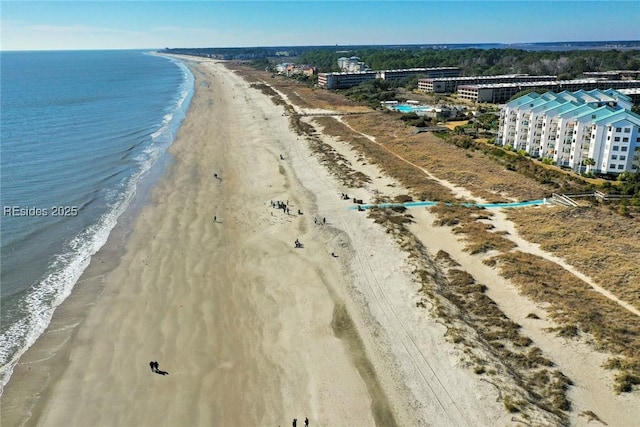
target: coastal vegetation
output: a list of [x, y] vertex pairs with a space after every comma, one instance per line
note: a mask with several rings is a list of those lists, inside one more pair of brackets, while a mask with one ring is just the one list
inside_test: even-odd
[[[638, 174], [622, 174], [617, 185], [598, 185], [570, 172], [560, 170], [514, 152], [453, 132], [416, 134], [401, 120], [402, 114], [371, 110], [368, 114], [346, 115], [339, 119], [327, 116], [317, 116], [312, 119], [324, 133], [348, 143], [359, 152], [358, 162], [375, 164], [387, 174], [400, 182], [409, 191], [401, 200], [453, 201], [454, 194], [422, 171], [425, 170], [454, 184], [471, 190], [474, 195], [489, 201], [530, 200], [549, 196], [553, 192], [592, 191], [597, 188], [628, 194], [637, 194]], [[614, 387], [619, 393], [635, 390], [640, 378], [640, 362], [633, 351], [640, 345], [637, 317], [616, 303], [593, 291], [589, 285], [558, 264], [535, 255], [516, 250], [508, 233], [495, 231], [487, 222], [493, 215], [486, 210], [464, 208], [442, 204], [430, 209], [437, 218], [436, 225], [449, 227], [464, 240], [468, 252], [479, 256], [527, 295], [546, 306], [550, 317], [558, 326], [553, 332], [565, 338], [590, 342], [597, 349], [613, 354], [606, 366], [617, 371]], [[621, 299], [638, 307], [640, 270], [627, 260], [629, 254], [640, 252], [640, 224], [633, 214], [622, 218], [616, 210], [593, 201], [581, 208], [523, 209], [509, 211], [509, 219], [513, 221], [519, 234], [569, 263]], [[436, 265], [407, 231], [414, 219], [402, 209], [385, 209], [372, 211], [375, 220], [389, 228], [398, 237], [400, 246], [421, 262], [416, 264], [416, 277], [422, 284], [427, 299], [417, 304], [425, 307], [435, 304], [435, 313], [448, 319], [446, 307], [467, 311], [466, 318], [475, 318], [473, 304], [494, 305], [484, 297], [484, 287], [452, 265]], [[334, 93], [310, 88], [262, 75], [290, 98], [300, 97], [309, 105], [327, 105], [328, 96], [334, 97], [329, 104], [340, 109], [355, 108], [354, 102]], [[556, 378], [557, 387], [547, 392], [556, 395], [549, 410], [561, 417], [568, 405], [558, 390], [569, 388], [570, 380], [557, 377], [547, 367], [533, 373], [532, 383], [551, 383], [550, 378]], [[469, 359], [477, 375], [494, 374], [498, 368], [486, 363], [486, 352]], [[451, 342], [467, 343], [463, 325], [449, 326]], [[513, 335], [513, 342], [505, 347], [511, 352], [515, 348], [530, 350], [526, 336]], [[505, 406], [514, 411], [522, 410], [526, 398], [505, 399]], [[477, 320], [471, 327], [493, 350], [498, 350], [484, 334], [481, 321]], [[338, 157], [337, 165], [349, 169], [353, 166]], [[525, 352], [523, 356], [514, 356], [516, 361], [535, 356]], [[539, 319], [539, 314], [530, 313], [528, 319]], [[320, 151], [330, 152], [329, 148], [318, 145]], [[507, 322], [505, 326], [517, 331], [517, 327]], [[491, 122], [489, 115], [480, 122]], [[439, 292], [436, 302], [431, 298]], [[335, 169], [336, 174], [346, 173]]]
[[463, 76], [525, 73], [536, 75], [557, 75], [562, 79], [578, 78], [583, 72], [615, 70], [623, 69], [634, 70], [640, 69], [640, 50], [589, 50], [555, 51], [546, 50], [534, 51], [515, 49], [431, 49], [404, 47], [400, 49], [390, 49], [369, 47], [339, 52], [324, 49], [305, 52], [299, 56], [298, 61], [318, 68], [320, 72], [337, 71], [337, 58], [344, 56], [357, 56], [373, 70], [448, 66], [461, 67]]

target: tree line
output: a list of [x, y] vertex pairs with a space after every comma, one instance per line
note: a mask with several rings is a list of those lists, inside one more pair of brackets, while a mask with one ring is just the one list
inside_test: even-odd
[[363, 47], [346, 52], [321, 49], [304, 52], [298, 57], [297, 62], [307, 64], [318, 68], [319, 72], [329, 72], [338, 71], [337, 62], [338, 57], [356, 56], [374, 70], [452, 66], [461, 68], [463, 76], [524, 73], [535, 75], [557, 75], [562, 79], [570, 79], [579, 77], [585, 72], [617, 70], [640, 70], [640, 50], [585, 50], [563, 51], [530, 51], [510, 48], [502, 49], [430, 49], [410, 48], [386, 49], [371, 47]]

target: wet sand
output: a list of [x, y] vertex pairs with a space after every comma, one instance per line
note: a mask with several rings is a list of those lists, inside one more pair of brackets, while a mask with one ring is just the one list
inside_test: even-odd
[[[22, 359], [3, 395], [3, 425], [20, 425], [26, 416], [28, 425], [289, 425], [292, 419], [309, 417], [315, 425], [374, 425], [370, 394], [344, 344], [332, 333], [334, 299], [327, 288], [343, 283], [342, 270], [308, 228], [313, 224], [311, 215], [297, 215], [311, 212], [312, 202], [279, 156], [286, 145], [297, 142], [280, 110], [265, 95], [246, 89], [247, 84], [221, 66], [211, 63], [195, 72], [197, 89], [188, 115], [171, 150], [175, 160], [152, 193], [151, 204], [142, 209], [116, 268], [92, 282], [105, 289], [100, 297], [88, 290], [87, 276], [81, 289], [65, 305], [84, 310], [96, 300], [72, 335], [53, 346], [56, 325], [79, 323], [77, 311], [61, 308], [51, 328]], [[289, 201], [290, 215], [271, 207], [270, 200]], [[148, 365], [154, 359], [169, 376], [154, 375]], [[296, 238], [305, 244], [304, 250], [293, 248]], [[44, 385], [29, 375], [37, 370]], [[35, 390], [39, 397], [26, 399]]]

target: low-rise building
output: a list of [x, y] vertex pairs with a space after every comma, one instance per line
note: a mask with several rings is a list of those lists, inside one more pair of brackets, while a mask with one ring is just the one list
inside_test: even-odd
[[603, 90], [608, 89], [640, 88], [640, 80], [614, 80], [592, 79], [577, 79], [575, 80], [543, 81], [512, 83], [464, 85], [458, 86], [458, 95], [460, 98], [475, 102], [479, 102], [500, 103], [508, 100], [519, 92], [526, 90], [549, 91], [555, 92], [585, 90], [599, 89]]
[[317, 83], [319, 87], [327, 89], [344, 89], [356, 86], [366, 81], [375, 80], [377, 76], [376, 72], [372, 71], [365, 71], [367, 72], [349, 73], [344, 72], [340, 73], [318, 73], [318, 81]]
[[317, 70], [315, 68], [305, 64], [282, 63], [276, 65], [276, 72], [283, 75], [290, 76], [300, 74], [308, 76], [313, 76]]
[[485, 84], [510, 83], [537, 81], [553, 81], [557, 80], [557, 76], [533, 76], [526, 74], [513, 74], [509, 75], [481, 76], [451, 77], [423, 78], [418, 81], [418, 90], [423, 92], [432, 93], [454, 93], [462, 85]]
[[352, 87], [366, 81], [373, 80], [377, 78], [390, 81], [399, 80], [414, 75], [423, 75], [429, 77], [447, 77], [459, 76], [461, 70], [457, 67], [436, 67], [432, 68], [418, 68], [391, 70], [371, 71], [366, 71], [354, 73], [339, 72], [333, 73], [318, 73], [318, 86], [327, 89], [342, 89]]
[[610, 80], [635, 80], [640, 78], [640, 70], [612, 70], [610, 71], [584, 72], [583, 74], [585, 78], [602, 78]]

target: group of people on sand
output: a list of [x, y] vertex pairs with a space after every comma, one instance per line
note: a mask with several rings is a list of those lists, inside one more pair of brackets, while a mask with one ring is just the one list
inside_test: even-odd
[[[306, 416], [304, 422], [304, 427], [308, 427], [309, 425], [309, 420]], [[294, 418], [292, 422], [292, 425], [293, 427], [297, 427], [297, 418]]]
[[326, 224], [326, 217], [323, 217], [321, 221], [318, 218], [314, 217], [314, 224], [318, 224], [318, 223], [322, 224]]
[[151, 361], [149, 364], [150, 367], [152, 371], [153, 372], [164, 376], [170, 374], [166, 371], [163, 371], [159, 369], [159, 363], [156, 361]]
[[[277, 202], [271, 201], [270, 203], [272, 208], [281, 209], [288, 215], [290, 212], [289, 205], [289, 201], [283, 202], [278, 200]], [[299, 209], [297, 214], [301, 215], [302, 213]]]

